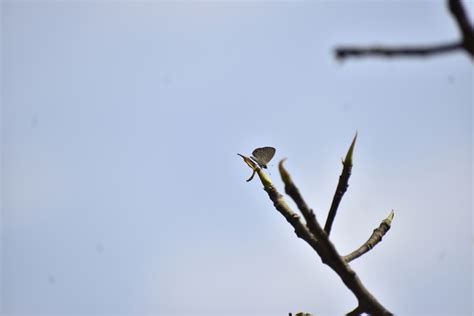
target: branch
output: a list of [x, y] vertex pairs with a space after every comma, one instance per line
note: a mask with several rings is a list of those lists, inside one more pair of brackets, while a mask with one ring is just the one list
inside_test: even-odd
[[283, 197], [276, 189], [273, 185], [271, 180], [268, 175], [251, 160], [250, 158], [240, 154], [237, 154], [242, 157], [244, 161], [259, 177], [264, 187], [264, 189], [268, 194], [270, 198], [273, 202], [275, 207], [285, 218], [294, 228], [297, 236], [298, 237], [306, 241], [312, 248], [318, 252], [325, 252], [318, 245], [316, 238], [310, 232], [306, 227], [300, 220], [300, 216], [293, 211], [287, 204]]
[[474, 30], [468, 18], [465, 10], [460, 0], [448, 0], [448, 7], [455, 20], [456, 21], [462, 36], [462, 44], [464, 49], [474, 58]]
[[312, 209], [308, 207], [308, 206], [302, 197], [298, 189], [294, 184], [289, 174], [284, 167], [283, 164], [286, 158], [279, 162], [279, 170], [282, 180], [285, 184], [285, 193], [289, 195], [293, 199], [304, 218], [310, 231], [313, 235], [317, 235], [319, 230], [321, 230], [321, 227], [316, 227], [320, 225], [319, 224], [316, 219], [316, 217]]
[[450, 52], [460, 49], [463, 49], [463, 43], [457, 40], [457, 42], [428, 46], [413, 46], [397, 47], [377, 46], [361, 47], [349, 46], [336, 48], [335, 52], [336, 58], [342, 60], [349, 57], [368, 57], [372, 56], [383, 57], [398, 57], [402, 56], [411, 57], [411, 56], [418, 57], [426, 57], [438, 54]]
[[[314, 223], [311, 233], [318, 241], [313, 247], [321, 258], [323, 263], [327, 265], [336, 272], [347, 287], [351, 290], [358, 300], [361, 307], [364, 312], [374, 315], [392, 315], [389, 311], [385, 309], [367, 289], [363, 285], [357, 275], [342, 258], [337, 251], [335, 247], [329, 239], [326, 233], [319, 224], [313, 213]], [[285, 191], [290, 192], [292, 197], [304, 215], [312, 212], [301, 197], [298, 190], [288, 173], [283, 166], [283, 160], [279, 165], [282, 179], [285, 184]], [[345, 159], [346, 163], [352, 165], [352, 156], [353, 146], [355, 142], [355, 138]], [[266, 187], [265, 189], [276, 206], [277, 206], [270, 192], [277, 190], [273, 188], [271, 189]], [[282, 200], [283, 198], [280, 194]]]
[[360, 305], [358, 306], [352, 311], [347, 314], [347, 316], [357, 316], [362, 315], [364, 311], [363, 310]]
[[366, 253], [370, 250], [382, 240], [383, 236], [387, 233], [391, 226], [392, 221], [394, 216], [394, 211], [392, 210], [387, 218], [382, 221], [378, 228], [374, 229], [373, 233], [367, 241], [355, 251], [343, 257], [344, 262], [349, 262], [361, 256]]
[[317, 241], [315, 237], [311, 234], [304, 224], [300, 220], [300, 216], [291, 210], [291, 209], [287, 204], [282, 195], [278, 192], [274, 186], [270, 184], [271, 185], [264, 186], [264, 189], [267, 193], [270, 199], [274, 204], [275, 207], [295, 229], [295, 234], [300, 238], [306, 241], [315, 251], [319, 253], [323, 253], [324, 251], [320, 246]]
[[352, 160], [353, 152], [355, 144], [357, 137], [357, 132], [352, 142], [344, 160], [343, 161], [343, 169], [341, 174], [339, 180], [327, 218], [324, 229], [328, 236], [330, 234], [331, 228], [337, 212], [338, 207], [343, 196], [347, 189], [348, 185], [348, 181], [351, 174], [352, 166]]
[[343, 46], [335, 49], [336, 58], [342, 60], [349, 57], [371, 57], [369, 56], [390, 58], [393, 57], [427, 57], [452, 52], [458, 50], [464, 50], [474, 59], [474, 31], [463, 6], [460, 0], [448, 0], [448, 7], [457, 24], [461, 34], [461, 39], [456, 41], [439, 44], [427, 45], [401, 46], [369, 46], [365, 47], [349, 46]]
[[[273, 185], [271, 180], [263, 171], [263, 170], [248, 163], [249, 158], [242, 155], [240, 155], [249, 166], [258, 174], [266, 192], [276, 208], [293, 227], [297, 236], [307, 242], [318, 254], [322, 260], [322, 262], [330, 267], [336, 272], [347, 287], [351, 290], [358, 300], [361, 311], [374, 315], [392, 315], [388, 310], [383, 307], [369, 291], [365, 288], [356, 274], [342, 258], [338, 253], [334, 246], [329, 240], [327, 235], [314, 216], [314, 233], [310, 232], [306, 225], [302, 223], [298, 214], [291, 210], [284, 198]], [[286, 186], [293, 186], [294, 190], [288, 188], [288, 192], [299, 192], [295, 185], [292, 183], [291, 178], [285, 170], [281, 175]], [[302, 205], [306, 205], [301, 197], [294, 195], [296, 200]], [[281, 162], [280, 166], [284, 169]], [[309, 208], [304, 212], [308, 212]]]

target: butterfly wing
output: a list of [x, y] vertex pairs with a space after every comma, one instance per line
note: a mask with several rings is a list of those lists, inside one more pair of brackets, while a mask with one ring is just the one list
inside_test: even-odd
[[253, 151], [252, 154], [254, 159], [261, 167], [266, 168], [266, 165], [273, 157], [275, 155], [276, 149], [272, 147], [261, 147], [263, 148], [258, 148]]

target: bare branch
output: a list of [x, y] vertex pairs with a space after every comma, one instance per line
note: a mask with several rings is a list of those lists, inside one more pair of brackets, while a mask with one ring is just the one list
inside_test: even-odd
[[[284, 198], [273, 185], [271, 179], [265, 174], [263, 170], [254, 164], [249, 163], [250, 158], [240, 155], [248, 166], [258, 174], [266, 192], [276, 208], [293, 227], [297, 236], [307, 242], [317, 253], [320, 257], [323, 263], [327, 265], [338, 274], [341, 279], [346, 286], [356, 297], [358, 301], [358, 311], [372, 315], [392, 315], [364, 286], [357, 275], [344, 260], [339, 254], [326, 233], [319, 224], [311, 209], [306, 205], [297, 188], [293, 183], [289, 174], [283, 167], [283, 162], [280, 162], [280, 169], [281, 175], [286, 187], [285, 189], [288, 193], [295, 201], [308, 222], [312, 223], [312, 230], [300, 220], [300, 216], [289, 207]], [[355, 142], [355, 138], [344, 161], [346, 165], [352, 165], [352, 154]]]
[[450, 11], [457, 23], [462, 37], [462, 44], [464, 49], [474, 58], [474, 30], [469, 20], [465, 10], [460, 0], [448, 0], [448, 7]]
[[352, 142], [344, 160], [343, 161], [343, 169], [341, 174], [339, 180], [327, 218], [324, 229], [328, 236], [330, 234], [331, 228], [335, 218], [337, 211], [339, 205], [342, 198], [348, 187], [348, 181], [351, 174], [352, 166], [352, 160], [353, 152], [355, 144], [357, 137], [357, 132]]
[[457, 42], [428, 46], [410, 46], [398, 47], [378, 46], [358, 47], [354, 46], [340, 47], [335, 49], [336, 58], [341, 60], [350, 57], [368, 57], [372, 56], [381, 57], [398, 57], [402, 56], [411, 57], [426, 57], [443, 53], [451, 52], [459, 49], [463, 49], [463, 43], [457, 40]]
[[283, 197], [276, 189], [273, 185], [268, 186], [264, 186], [264, 189], [267, 193], [274, 204], [275, 207], [295, 229], [295, 234], [300, 238], [304, 240], [320, 255], [326, 252], [324, 250], [320, 245], [315, 237], [311, 234], [307, 228], [300, 220], [300, 216], [293, 211], [291, 209], [286, 202]]
[[320, 229], [315, 226], [320, 226], [316, 219], [316, 217], [312, 209], [308, 207], [308, 206], [302, 197], [298, 189], [294, 184], [289, 174], [284, 167], [283, 164], [286, 158], [279, 162], [279, 169], [282, 180], [285, 185], [285, 193], [289, 195], [294, 201], [305, 219], [307, 225], [310, 231], [315, 236]]
[[336, 58], [342, 60], [349, 57], [383, 57], [387, 58], [398, 57], [427, 57], [452, 52], [458, 50], [464, 50], [474, 59], [474, 30], [469, 20], [465, 10], [460, 0], [447, 0], [448, 7], [456, 22], [461, 34], [461, 39], [456, 41], [439, 44], [424, 45], [400, 46], [387, 46], [383, 45], [367, 46], [342, 46], [335, 49]]
[[[320, 256], [323, 263], [329, 266], [336, 272], [347, 287], [352, 291], [359, 301], [359, 305], [365, 306], [363, 311], [375, 315], [391, 315], [391, 313], [382, 306], [376, 299], [363, 285], [357, 275], [341, 257], [334, 246], [329, 240], [327, 235], [320, 225], [316, 222], [314, 238], [310, 238], [311, 246]], [[301, 238], [308, 242], [306, 232], [309, 232], [299, 219], [299, 215], [289, 212], [288, 206], [281, 195], [277, 191], [272, 185], [264, 188], [277, 209], [295, 229], [295, 233]]]
[[355, 251], [343, 257], [345, 262], [349, 262], [361, 256], [369, 251], [382, 240], [383, 236], [387, 233], [391, 226], [392, 221], [394, 216], [394, 211], [392, 210], [387, 218], [382, 221], [378, 228], [374, 229], [373, 233], [367, 241]]

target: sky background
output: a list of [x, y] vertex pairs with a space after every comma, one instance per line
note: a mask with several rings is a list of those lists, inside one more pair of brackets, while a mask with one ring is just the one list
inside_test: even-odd
[[301, 240], [296, 237], [292, 228], [273, 207], [259, 181], [245, 182], [252, 172], [235, 153], [250, 154], [253, 148], [270, 145], [278, 148], [269, 170], [277, 188], [284, 191], [275, 165], [285, 156], [288, 171], [323, 225], [342, 168], [341, 162], [355, 133], [359, 131], [350, 186], [340, 206], [330, 237], [342, 255], [350, 252], [363, 243], [392, 209], [396, 210], [392, 228], [376, 248], [350, 264], [364, 283], [386, 308], [399, 315], [469, 315], [473, 312], [472, 145], [473, 67], [469, 57], [461, 52], [425, 59], [365, 59], [337, 62], [331, 53], [338, 44], [427, 44], [455, 40], [459, 32], [443, 1], [231, 2], [123, 2], [1, 1], [2, 106], [1, 179], [1, 311], [7, 315], [286, 315], [290, 312], [305, 311], [320, 315], [340, 315], [356, 307], [356, 299], [333, 271]]

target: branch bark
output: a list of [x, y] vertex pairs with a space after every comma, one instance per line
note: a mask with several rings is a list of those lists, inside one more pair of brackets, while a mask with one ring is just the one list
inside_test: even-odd
[[291, 177], [284, 167], [283, 164], [286, 158], [279, 162], [279, 170], [282, 180], [285, 184], [285, 193], [291, 197], [295, 202], [300, 211], [305, 219], [308, 228], [313, 235], [316, 236], [321, 228], [320, 228], [315, 215], [312, 209], [308, 207], [308, 206], [302, 197], [297, 187], [293, 183]]
[[339, 179], [338, 183], [328, 215], [324, 229], [328, 236], [329, 235], [341, 200], [348, 187], [348, 181], [350, 177], [353, 164], [352, 163], [352, 159], [355, 143], [357, 139], [357, 132], [343, 161], [343, 169]]
[[[268, 175], [247, 157], [239, 154], [243, 158], [245, 162], [259, 177], [264, 188], [277, 211], [282, 214], [294, 229], [296, 235], [308, 243], [317, 253], [320, 257], [323, 263], [327, 265], [336, 272], [348, 289], [351, 290], [358, 300], [358, 306], [356, 310], [361, 314], [365, 312], [372, 315], [392, 315], [365, 287], [357, 275], [351, 268], [347, 262], [341, 257], [323, 229], [318, 222], [314, 213], [308, 206], [300, 194], [298, 189], [283, 165], [283, 159], [279, 164], [280, 174], [285, 185], [285, 192], [294, 200], [307, 222], [307, 226], [302, 222], [299, 215], [294, 212], [288, 205], [283, 197], [274, 186]], [[347, 155], [345, 161], [352, 163], [352, 152], [349, 159]]]
[[335, 50], [336, 58], [341, 60], [350, 57], [389, 57], [387, 58], [396, 57], [427, 57], [444, 53], [455, 51], [463, 48], [463, 44], [459, 41], [447, 43], [437, 45], [415, 46], [401, 46], [397, 47], [383, 46], [370, 46], [366, 47], [348, 46], [344, 46], [340, 47]]
[[[360, 309], [364, 312], [373, 315], [393, 315], [382, 305], [376, 299], [364, 286], [357, 275], [343, 259], [339, 254], [333, 244], [329, 239], [326, 233], [315, 219], [314, 232], [309, 233], [314, 236], [317, 242], [313, 248], [321, 258], [323, 263], [327, 265], [337, 273], [347, 288], [351, 290], [358, 300]], [[280, 162], [280, 171], [285, 171], [281, 173], [282, 179], [285, 184], [285, 191], [287, 187], [293, 187], [297, 190], [292, 189], [287, 190], [293, 194], [291, 196], [301, 211], [307, 205], [299, 194], [299, 191], [294, 184], [284, 168], [282, 162]], [[267, 188], [264, 189], [268, 192]]]
[[392, 210], [387, 218], [382, 221], [378, 228], [374, 229], [373, 233], [367, 241], [356, 250], [349, 254], [343, 257], [345, 262], [349, 262], [361, 256], [369, 251], [378, 244], [382, 240], [383, 236], [387, 233], [391, 226], [392, 221], [394, 216], [394, 211]]

